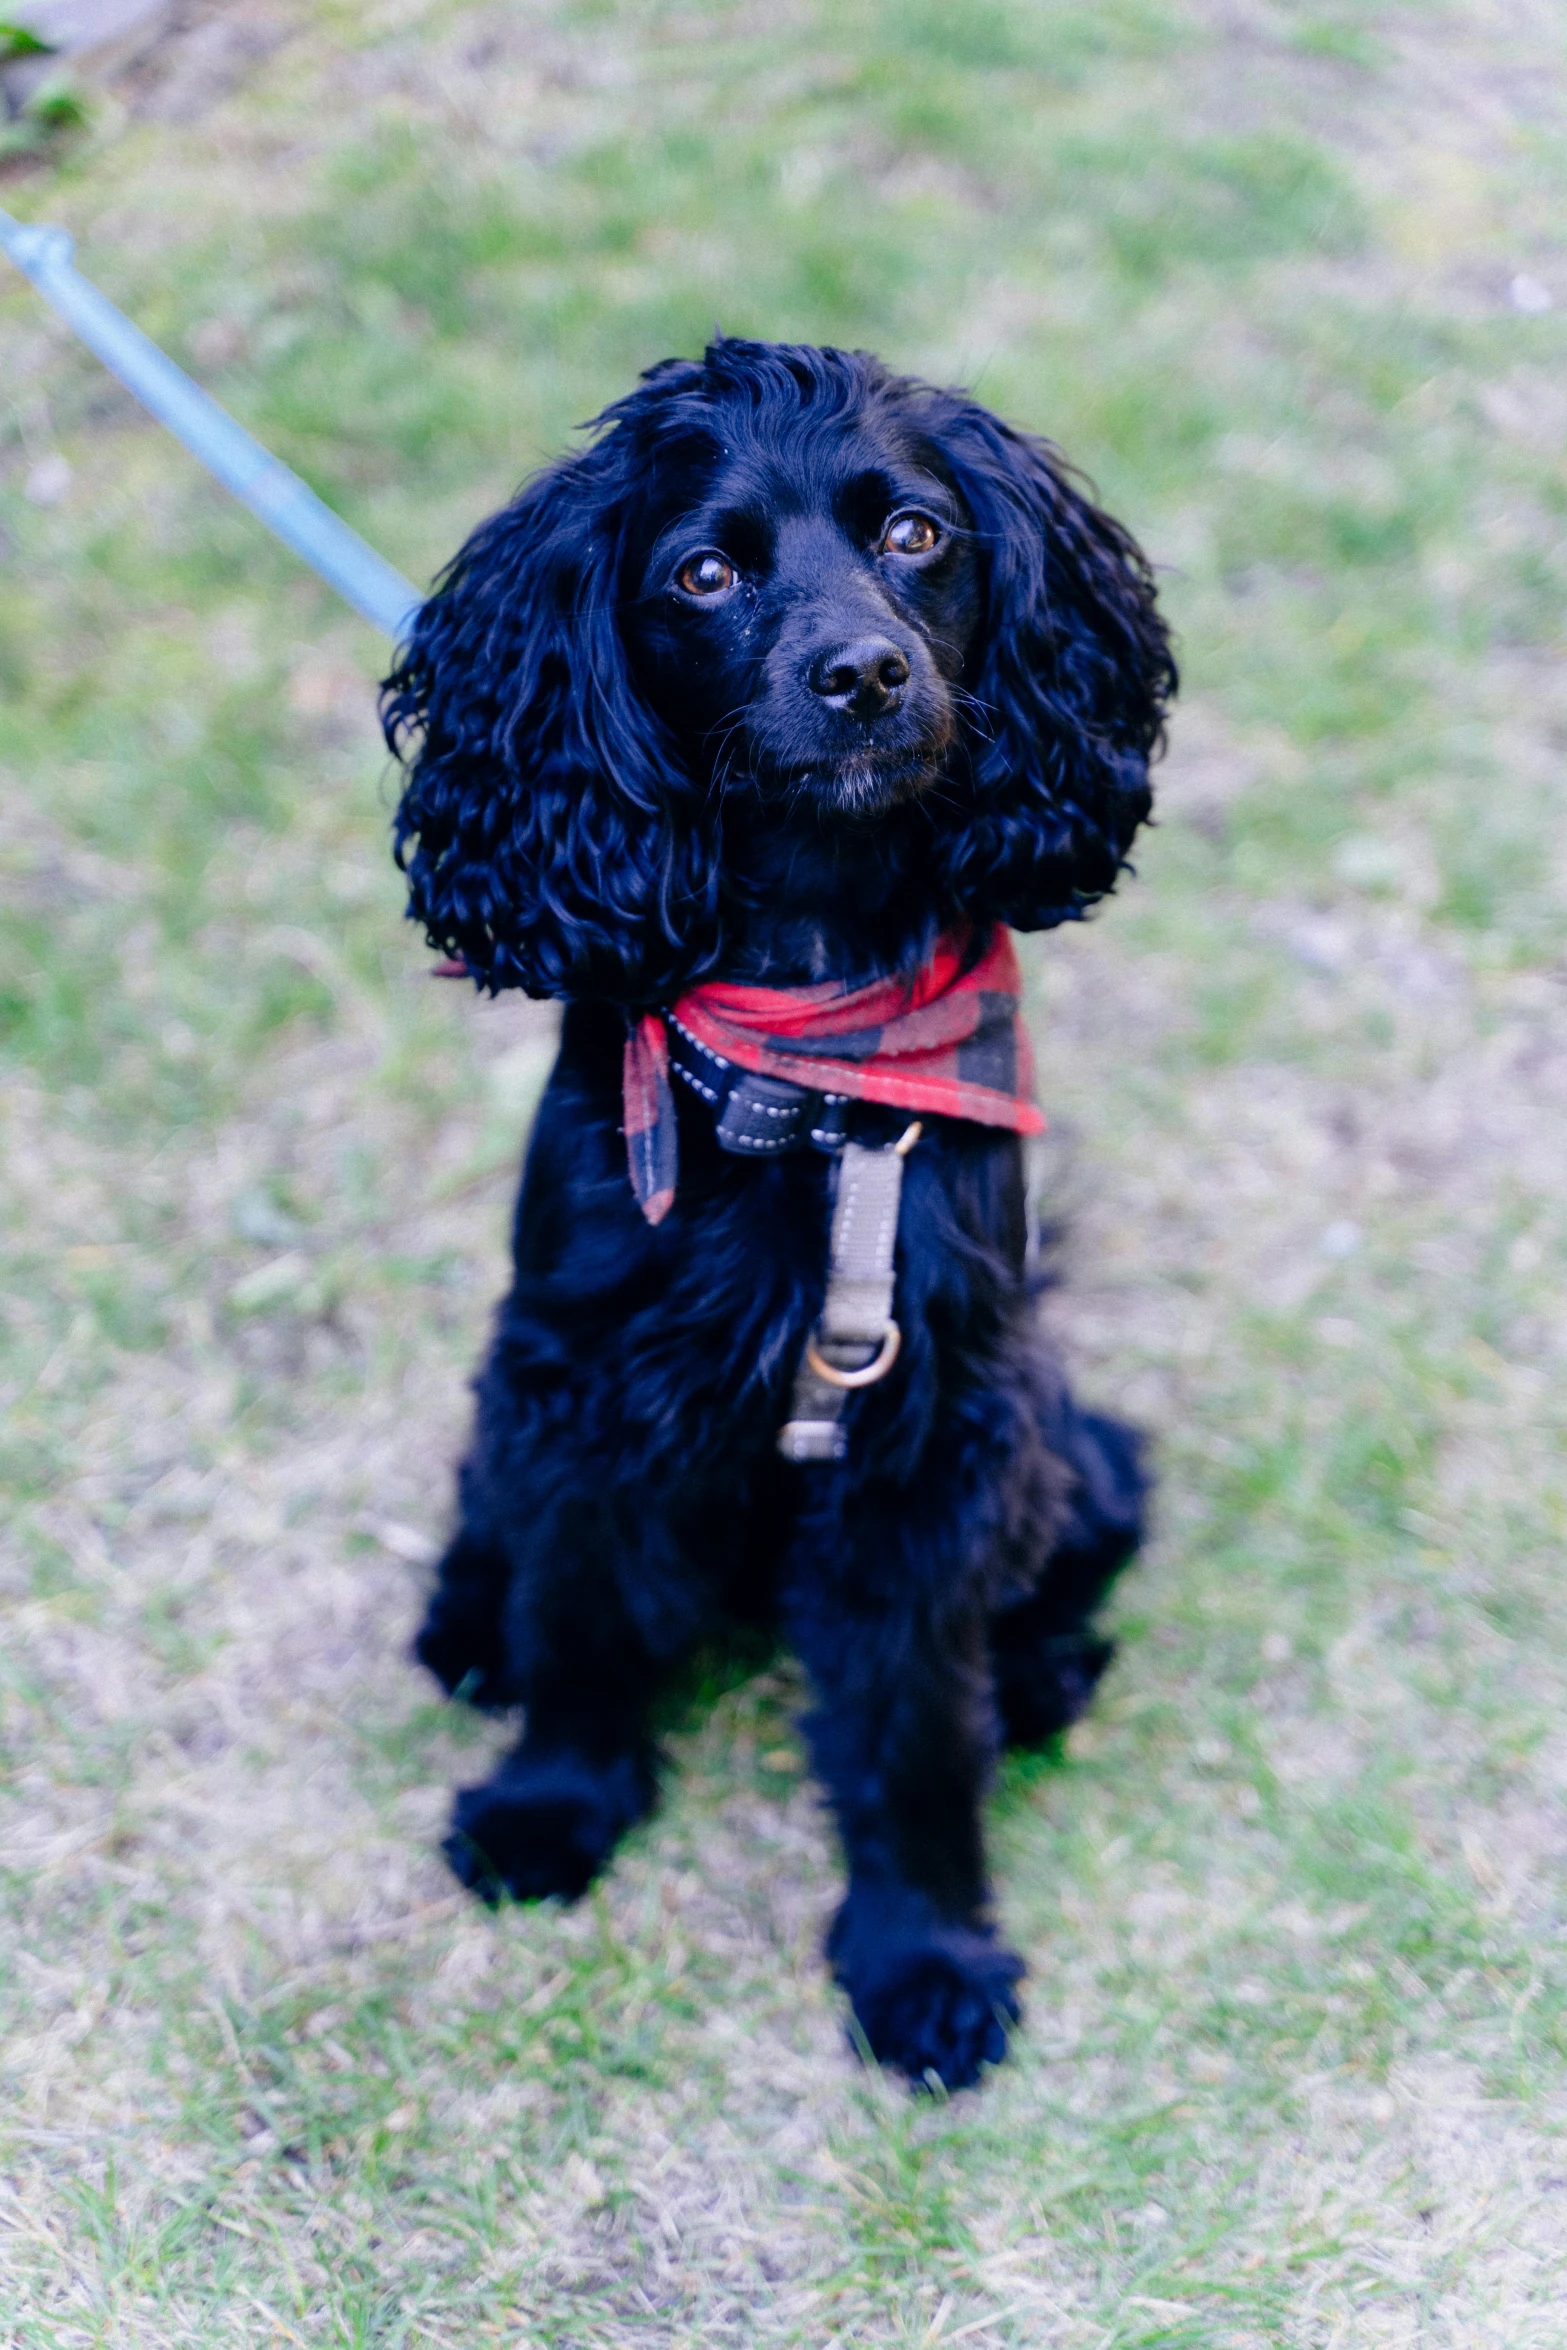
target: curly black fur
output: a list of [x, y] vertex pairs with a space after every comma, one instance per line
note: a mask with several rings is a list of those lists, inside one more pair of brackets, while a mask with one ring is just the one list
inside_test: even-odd
[[[1148, 772], [1175, 677], [1146, 562], [1047, 443], [1012, 430], [967, 398], [892, 375], [868, 355], [727, 340], [652, 370], [583, 450], [548, 469], [473, 534], [425, 606], [385, 696], [388, 739], [410, 765], [396, 830], [414, 918], [482, 984], [566, 999], [562, 1049], [531, 1139], [515, 1226], [515, 1278], [478, 1383], [478, 1428], [419, 1654], [450, 1690], [526, 1712], [526, 1735], [492, 1780], [461, 1795], [447, 1851], [460, 1878], [488, 1896], [577, 1895], [655, 1798], [650, 1702], [681, 1656], [725, 1618], [775, 1621], [806, 1662], [818, 1696], [806, 1728], [845, 1843], [850, 1885], [828, 1947], [871, 2050], [912, 2077], [962, 2085], [1002, 2054], [1021, 1966], [991, 1931], [978, 1809], [999, 1741], [1039, 1742], [1079, 1713], [1108, 1657], [1093, 1611], [1139, 1537], [1145, 1481], [1133, 1435], [1074, 1406], [1034, 1328], [1025, 1276], [1022, 1152], [1010, 1134], [934, 1119], [908, 1164], [897, 1266], [903, 1355], [889, 1380], [854, 1400], [844, 1465], [788, 1467], [774, 1449], [794, 1369], [824, 1292], [830, 1166], [815, 1153], [751, 1162], [720, 1151], [706, 1107], [682, 1092], [680, 1192], [665, 1223], [650, 1229], [632, 1201], [619, 1122], [625, 1020], [709, 974], [787, 985], [912, 969], [953, 922], [1035, 929], [1078, 917], [1113, 886], [1149, 804]], [[862, 1104], [855, 1131], [875, 1140], [889, 1116]]]

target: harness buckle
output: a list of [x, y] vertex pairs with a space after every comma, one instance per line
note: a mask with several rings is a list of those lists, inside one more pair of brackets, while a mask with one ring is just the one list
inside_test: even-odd
[[921, 1136], [922, 1123], [914, 1119], [896, 1143], [880, 1150], [846, 1142], [840, 1161], [830, 1238], [826, 1294], [815, 1330], [807, 1338], [796, 1374], [789, 1416], [778, 1435], [782, 1457], [798, 1463], [844, 1460], [849, 1446], [843, 1419], [847, 1395], [879, 1383], [891, 1371], [901, 1352], [901, 1327], [893, 1317], [895, 1256], [904, 1163]]

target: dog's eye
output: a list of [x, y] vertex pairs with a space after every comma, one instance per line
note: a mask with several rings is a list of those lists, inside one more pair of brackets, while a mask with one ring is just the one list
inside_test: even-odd
[[735, 583], [736, 573], [732, 564], [719, 552], [708, 550], [689, 558], [678, 573], [678, 584], [690, 595], [704, 598], [717, 596], [727, 591]]
[[920, 512], [908, 512], [896, 516], [887, 526], [882, 542], [882, 551], [903, 556], [921, 556], [933, 550], [941, 536], [940, 526], [929, 516]]

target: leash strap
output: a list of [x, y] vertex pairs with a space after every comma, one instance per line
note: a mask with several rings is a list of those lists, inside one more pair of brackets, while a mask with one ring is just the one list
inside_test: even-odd
[[363, 540], [302, 481], [252, 437], [73, 266], [73, 238], [58, 227], [20, 223], [0, 209], [0, 247], [106, 367], [230, 491], [368, 621], [402, 646], [425, 599], [421, 593]]
[[916, 1122], [898, 1144], [877, 1150], [847, 1141], [838, 1163], [826, 1294], [818, 1326], [806, 1345], [796, 1376], [790, 1414], [778, 1436], [781, 1455], [792, 1462], [838, 1461], [847, 1456], [847, 1435], [842, 1419], [849, 1393], [884, 1377], [896, 1359], [902, 1337], [893, 1315], [894, 1265], [904, 1158], [921, 1131]]

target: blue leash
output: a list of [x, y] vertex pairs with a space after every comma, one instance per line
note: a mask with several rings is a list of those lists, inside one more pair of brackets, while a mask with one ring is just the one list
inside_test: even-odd
[[62, 228], [23, 225], [0, 209], [0, 246], [101, 362], [228, 489], [370, 623], [400, 646], [424, 600], [414, 586], [333, 512], [295, 474], [248, 433], [72, 265], [73, 239]]

